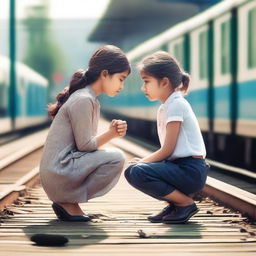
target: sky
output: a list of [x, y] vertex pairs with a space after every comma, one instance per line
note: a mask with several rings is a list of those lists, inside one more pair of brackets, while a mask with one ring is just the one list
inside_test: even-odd
[[101, 16], [104, 12], [109, 2], [109, 0], [50, 0], [51, 6], [50, 16], [56, 18], [97, 18]]
[[[74, 19], [87, 18], [98, 18], [103, 14], [107, 7], [110, 0], [16, 0], [16, 18], [24, 18], [24, 11], [27, 6], [47, 1], [50, 3], [50, 17], [55, 19], [68, 18]], [[9, 12], [9, 0], [3, 0], [1, 2], [0, 15], [0, 19], [6, 19]]]

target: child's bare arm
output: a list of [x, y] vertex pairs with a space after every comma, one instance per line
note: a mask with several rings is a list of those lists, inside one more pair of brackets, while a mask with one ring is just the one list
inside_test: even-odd
[[179, 121], [171, 121], [173, 122], [169, 122], [166, 127], [166, 135], [164, 145], [158, 150], [148, 156], [145, 157], [140, 160], [139, 162], [156, 162], [164, 160], [168, 158], [173, 152], [177, 142], [178, 137], [180, 130], [181, 122]]

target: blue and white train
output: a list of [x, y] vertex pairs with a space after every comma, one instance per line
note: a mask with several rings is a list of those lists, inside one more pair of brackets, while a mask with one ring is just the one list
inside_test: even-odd
[[16, 74], [15, 73], [16, 81], [16, 86], [14, 95], [9, 95], [14, 92], [10, 91], [10, 59], [4, 56], [0, 56], [0, 130], [0, 135], [1, 135], [18, 130], [29, 128], [47, 123], [48, 121], [47, 111], [46, 107], [48, 102], [48, 81], [42, 76], [24, 64], [17, 62], [15, 66]]
[[[209, 158], [240, 167], [246, 168], [255, 172], [256, 168], [256, 0], [225, 0], [200, 14], [173, 27], [136, 47], [127, 54], [133, 66], [145, 56], [158, 50], [164, 50], [175, 56], [181, 63], [185, 70], [191, 74], [190, 92], [187, 97], [197, 116], [206, 144]], [[102, 97], [102, 108], [106, 116], [110, 118], [124, 118], [128, 120], [129, 133], [157, 143], [155, 119], [156, 119], [156, 110], [160, 103], [155, 102], [149, 102], [140, 89], [142, 83], [135, 68], [132, 74], [128, 77], [125, 88], [121, 94], [115, 98]]]

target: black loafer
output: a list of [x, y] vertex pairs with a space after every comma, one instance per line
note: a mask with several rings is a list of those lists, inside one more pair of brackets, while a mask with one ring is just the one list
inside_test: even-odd
[[35, 234], [31, 236], [30, 240], [36, 243], [36, 245], [43, 246], [64, 246], [69, 240], [65, 236], [61, 235], [43, 234]]
[[174, 206], [173, 204], [169, 204], [169, 205], [162, 209], [158, 214], [149, 216], [148, 219], [150, 222], [155, 223], [161, 223], [164, 216], [165, 216], [169, 214], [174, 210]]
[[64, 208], [59, 205], [53, 202], [52, 207], [56, 215], [59, 219], [64, 221], [79, 222], [87, 222], [91, 220], [89, 216], [83, 215], [70, 215]]
[[188, 221], [191, 217], [199, 211], [195, 203], [194, 204], [187, 206], [175, 206], [175, 209], [169, 214], [163, 217], [162, 222], [166, 224], [173, 224], [184, 223]]

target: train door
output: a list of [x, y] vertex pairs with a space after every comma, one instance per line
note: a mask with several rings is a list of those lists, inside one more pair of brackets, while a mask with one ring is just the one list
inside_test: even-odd
[[191, 85], [191, 89], [188, 96], [188, 100], [191, 104], [196, 115], [198, 119], [200, 127], [203, 132], [209, 131], [209, 121], [210, 117], [209, 110], [209, 88], [210, 84], [209, 79], [209, 49], [209, 25], [207, 24], [191, 32], [189, 37], [190, 45], [190, 71], [192, 84]]
[[234, 86], [232, 79], [232, 71], [231, 67], [232, 59], [232, 45], [231, 22], [231, 13], [227, 13], [214, 21], [214, 67], [213, 86], [213, 90], [214, 120], [213, 127], [214, 133], [218, 133], [231, 134], [232, 105], [232, 86]]
[[239, 37], [238, 50], [238, 91], [237, 95], [238, 99], [238, 111], [237, 130], [237, 134], [244, 136], [256, 137], [256, 71], [256, 1], [252, 1], [247, 4], [239, 8], [238, 13], [238, 33]]
[[256, 81], [256, 12], [256, 0], [247, 3], [238, 9], [238, 34], [239, 38], [238, 45], [238, 66], [237, 89], [237, 97], [238, 101], [237, 110], [237, 121], [236, 132], [242, 139], [244, 143], [244, 149], [243, 154], [244, 166], [249, 169], [255, 170], [256, 166], [256, 160], [255, 156], [256, 152]]

